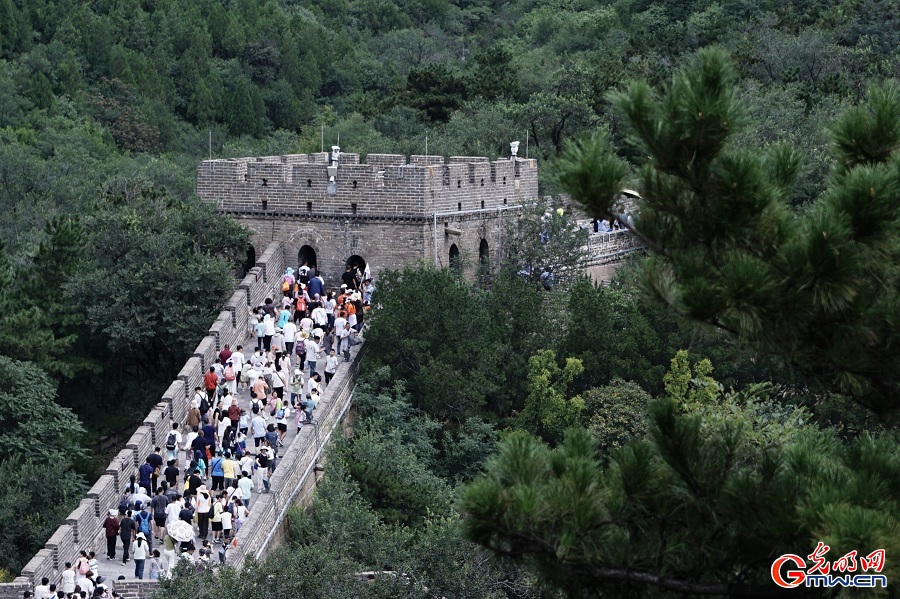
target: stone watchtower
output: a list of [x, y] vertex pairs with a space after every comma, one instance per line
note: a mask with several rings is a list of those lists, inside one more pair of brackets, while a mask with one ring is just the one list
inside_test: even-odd
[[327, 280], [335, 280], [350, 259], [368, 265], [373, 276], [385, 268], [398, 269], [409, 263], [431, 262], [444, 267], [456, 260], [495, 271], [500, 258], [505, 222], [516, 214], [523, 202], [538, 198], [536, 159], [507, 159], [492, 162], [483, 157], [450, 157], [446, 164], [443, 157], [412, 155], [407, 163], [404, 155], [368, 154], [366, 163], [361, 163], [358, 154], [341, 153], [336, 146], [331, 153], [321, 153], [202, 161], [198, 169], [197, 193], [204, 201], [215, 202], [220, 212], [228, 214], [251, 229], [253, 235], [247, 261], [254, 262], [256, 253], [273, 240], [283, 241], [286, 264], [295, 266], [304, 261], [319, 268]]

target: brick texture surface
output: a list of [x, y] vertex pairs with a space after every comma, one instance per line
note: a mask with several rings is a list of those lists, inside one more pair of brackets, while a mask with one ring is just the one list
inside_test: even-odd
[[[317, 265], [328, 281], [340, 275], [349, 257], [358, 256], [367, 262], [373, 275], [387, 268], [398, 268], [421, 261], [435, 262], [435, 232], [437, 236], [437, 264], [446, 264], [449, 248], [456, 242], [461, 254], [474, 253], [477, 260], [482, 239], [488, 243], [488, 266], [494, 267], [501, 239], [498, 235], [503, 215], [515, 214], [504, 209], [538, 197], [537, 162], [532, 159], [490, 161], [484, 157], [452, 156], [446, 164], [443, 157], [414, 155], [407, 161], [403, 155], [369, 154], [363, 164], [356, 154], [341, 154], [335, 183], [329, 183], [327, 169], [329, 154], [318, 154], [203, 161], [198, 168], [197, 191], [200, 196], [251, 229], [255, 254], [271, 239], [283, 242], [281, 264], [274, 262], [277, 256], [264, 256], [256, 262], [261, 272], [248, 274], [241, 286], [247, 290], [260, 275], [266, 281], [287, 266], [299, 266], [299, 250], [306, 245], [315, 252]], [[444, 234], [445, 224], [466, 231], [463, 239], [449, 239]], [[249, 306], [259, 305], [264, 298], [248, 295]], [[435, 212], [439, 222], [435, 228]]]

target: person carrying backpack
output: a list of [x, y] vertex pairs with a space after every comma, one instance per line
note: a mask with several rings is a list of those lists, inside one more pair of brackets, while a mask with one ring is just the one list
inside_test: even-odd
[[138, 513], [133, 516], [136, 525], [137, 533], [143, 533], [147, 539], [153, 539], [152, 530], [152, 526], [153, 518], [150, 512], [149, 504], [140, 506]]
[[178, 429], [179, 425], [173, 422], [172, 427], [166, 439], [165, 446], [167, 453], [167, 461], [176, 460], [181, 447], [182, 439], [181, 435]]

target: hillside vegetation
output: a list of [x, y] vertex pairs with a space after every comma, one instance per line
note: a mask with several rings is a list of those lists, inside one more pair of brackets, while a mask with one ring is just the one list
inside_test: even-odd
[[[645, 0], [471, 2], [358, 0], [302, 1], [0, 0], [0, 283], [0, 416], [4, 431], [18, 431], [0, 446], [0, 535], [4, 548], [0, 568], [16, 573], [72, 507], [98, 466], [85, 450], [102, 434], [127, 429], [156, 401], [214, 317], [243, 259], [249, 233], [199, 202], [193, 191], [197, 162], [207, 157], [313, 152], [339, 141], [346, 152], [424, 153], [451, 155], [504, 156], [512, 139], [541, 161], [542, 191], [558, 192], [554, 162], [572, 140], [601, 127], [631, 170], [645, 159], [609, 98], [634, 78], [660, 90], [702, 47], [720, 45], [734, 61], [734, 94], [744, 108], [745, 126], [727, 139], [731, 147], [764, 148], [782, 140], [798, 151], [789, 210], [806, 211], [826, 190], [836, 160], [829, 150], [828, 126], [865, 96], [868, 84], [900, 76], [900, 14], [889, 0], [649, 2]], [[421, 480], [397, 482], [386, 496], [353, 462], [387, 433], [373, 423], [371, 436], [341, 449], [346, 460], [329, 495], [336, 502], [360, 489], [366, 503], [347, 505], [382, 523], [464, 540], [456, 523], [455, 484], [473, 479], [501, 429], [520, 428], [557, 447], [571, 425], [591, 431], [602, 463], [629, 441], [663, 429], [664, 409], [646, 415], [649, 396], [692, 403], [665, 384], [678, 349], [688, 349], [694, 364], [710, 357], [724, 389], [767, 383], [766, 401], [789, 397], [789, 409], [804, 408], [825, 437], [766, 429], [758, 418], [783, 412], [773, 404], [745, 416], [743, 455], [753, 464], [761, 444], [819, 443], [840, 459], [853, 460], [843, 442], [886, 425], [809, 371], [795, 371], [789, 358], [746, 355], [726, 337], [698, 331], [658, 304], [649, 304], [627, 277], [613, 290], [597, 290], [582, 281], [571, 296], [549, 301], [502, 278], [485, 292], [435, 273], [406, 272], [385, 278], [384, 299], [403, 298], [403, 281], [415, 281], [474, 306], [463, 323], [438, 314], [407, 335], [402, 310], [385, 312], [370, 355], [392, 356], [404, 342], [421, 354], [413, 366], [382, 360], [405, 385], [389, 392], [380, 378], [372, 394], [393, 397], [422, 417], [397, 460], [429, 459], [413, 468]], [[537, 573], [503, 562], [498, 570], [479, 570], [486, 594], [540, 593]], [[338, 555], [355, 566], [384, 567], [361, 552]], [[412, 540], [390, 558], [413, 567]], [[750, 395], [713, 397], [739, 411]], [[548, 461], [550, 454], [513, 436], [510, 441]], [[658, 439], [641, 446], [647, 457], [665, 451]], [[39, 514], [25, 523], [20, 516], [26, 504]], [[497, 462], [490, 471], [500, 477], [508, 464]], [[415, 501], [442, 496], [440, 507]], [[885, 498], [879, 517], [897, 507]], [[51, 483], [36, 491], [37, 472]], [[451, 338], [469, 354], [443, 346]], [[719, 425], [693, 422], [678, 430]], [[474, 545], [449, 545], [468, 552]]]

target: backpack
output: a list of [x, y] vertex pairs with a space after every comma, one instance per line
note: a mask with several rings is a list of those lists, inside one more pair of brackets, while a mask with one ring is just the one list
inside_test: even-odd
[[206, 398], [205, 397], [201, 399], [199, 408], [201, 413], [205, 415], [208, 412], [209, 408], [209, 404]]
[[282, 284], [282, 289], [281, 287], [282, 292], [289, 292], [290, 290], [290, 285], [289, 280], [285, 279]]
[[133, 509], [133, 502], [129, 499], [123, 496], [120, 500], [118, 507], [119, 513], [123, 514], [127, 511]]
[[176, 434], [172, 431], [167, 438], [166, 443], [166, 448], [169, 450], [176, 450], [176, 438], [177, 440]]
[[225, 370], [224, 375], [226, 381], [231, 381], [235, 380], [235, 374], [234, 369], [232, 366], [228, 366]]
[[283, 419], [285, 415], [285, 411], [284, 408], [282, 408], [277, 411], [276, 416], [277, 419]]
[[78, 569], [79, 574], [84, 575], [90, 570], [90, 566], [88, 561], [82, 558], [81, 557]]
[[300, 311], [305, 311], [307, 306], [306, 307], [306, 302], [303, 296], [301, 295], [297, 300], [296, 305], [296, 309]]
[[141, 511], [135, 518], [139, 531], [147, 534], [151, 532], [151, 528], [150, 524], [151, 518], [149, 513]]

